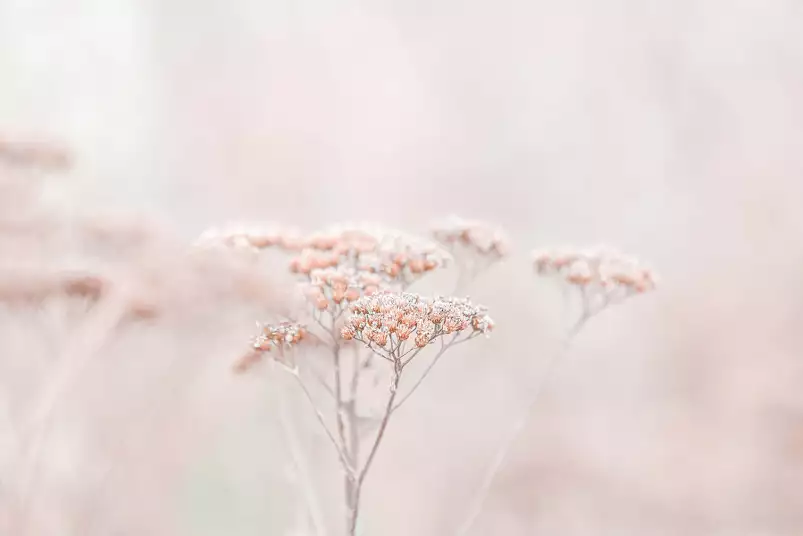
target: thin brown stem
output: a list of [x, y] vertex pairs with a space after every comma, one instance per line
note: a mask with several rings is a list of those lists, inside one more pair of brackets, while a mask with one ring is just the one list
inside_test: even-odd
[[[344, 416], [347, 422], [348, 436], [348, 449], [349, 459], [353, 467], [359, 467], [360, 445], [360, 441], [358, 425], [357, 406], [357, 396], [359, 372], [359, 357], [358, 348], [355, 346], [352, 376], [349, 388], [349, 399], [343, 403], [343, 410]], [[357, 486], [355, 475], [347, 475], [345, 480], [346, 512], [347, 531], [350, 528], [352, 512], [357, 508], [357, 496], [356, 492]]]
[[362, 363], [360, 362], [359, 347], [355, 344], [353, 347], [352, 374], [349, 393], [351, 400], [356, 400], [359, 387], [360, 372], [362, 368]]
[[343, 415], [343, 400], [341, 374], [340, 351], [340, 347], [336, 346], [333, 350], [334, 372], [334, 386], [336, 409], [336, 416], [337, 430], [341, 443], [345, 449], [348, 449], [348, 445], [346, 441], [345, 426]]
[[352, 507], [349, 512], [348, 529], [347, 536], [355, 536], [360, 504], [360, 498], [362, 489], [364, 482], [384, 437], [387, 426], [391, 415], [394, 402], [397, 394], [402, 368], [400, 360], [397, 357], [395, 360], [393, 374], [389, 388], [390, 395], [387, 400], [383, 416], [372, 446], [367, 457], [364, 465], [357, 475], [354, 490], [354, 497], [352, 503]]

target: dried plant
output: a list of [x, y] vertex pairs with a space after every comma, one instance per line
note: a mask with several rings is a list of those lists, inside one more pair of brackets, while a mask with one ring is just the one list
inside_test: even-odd
[[[354, 535], [357, 530], [363, 487], [392, 415], [419, 386], [437, 361], [450, 348], [491, 331], [494, 325], [483, 308], [473, 305], [469, 300], [450, 297], [428, 298], [404, 291], [425, 274], [448, 264], [451, 255], [433, 243], [407, 234], [373, 226], [346, 225], [331, 228], [308, 236], [261, 231], [264, 227], [228, 227], [229, 231], [204, 233], [199, 243], [260, 250], [273, 247], [296, 254], [289, 260], [289, 271], [301, 279], [300, 290], [309, 305], [298, 314], [308, 317], [320, 332], [315, 334], [295, 320], [261, 325], [250, 350], [233, 366], [236, 372], [246, 372], [268, 355], [295, 379], [313, 408], [317, 419], [336, 451], [344, 476], [344, 497], [346, 516], [346, 535]], [[329, 425], [325, 412], [317, 407], [314, 396], [304, 380], [295, 357], [301, 344], [309, 341], [328, 347], [331, 357], [332, 385], [316, 376], [334, 402], [334, 426]], [[376, 366], [377, 359], [387, 363], [388, 395], [373, 422], [375, 430], [364, 428], [364, 414], [370, 401], [361, 396], [361, 377]], [[432, 344], [438, 347], [424, 371], [404, 394], [399, 393], [402, 373], [417, 355]], [[347, 365], [343, 358], [349, 348], [353, 355]]]
[[465, 291], [467, 286], [477, 277], [495, 263], [501, 260], [508, 254], [510, 247], [509, 240], [504, 232], [500, 227], [484, 222], [468, 220], [453, 215], [432, 225], [432, 236], [447, 249], [457, 262], [458, 274], [454, 293], [460, 293]]
[[[333, 448], [342, 471], [344, 534], [354, 536], [360, 523], [365, 486], [392, 419], [447, 351], [495, 330], [485, 308], [462, 296], [475, 278], [508, 255], [509, 241], [495, 225], [453, 217], [432, 227], [432, 240], [374, 225], [345, 224], [308, 234], [278, 226], [236, 224], [204, 232], [189, 252], [170, 240], [158, 226], [147, 225], [136, 218], [126, 220], [57, 214], [38, 205], [39, 173], [67, 169], [71, 159], [54, 148], [0, 142], [0, 189], [15, 196], [14, 211], [0, 213], [0, 246], [9, 253], [0, 266], [0, 304], [10, 310], [32, 310], [54, 301], [81, 302], [84, 316], [60, 343], [59, 355], [27, 400], [24, 414], [14, 415], [15, 470], [2, 481], [13, 493], [2, 509], [10, 534], [36, 534], [32, 501], [43, 478], [41, 456], [57, 408], [88, 363], [101, 354], [106, 343], [134, 323], [149, 322], [203, 308], [216, 311], [235, 303], [250, 303], [264, 309], [269, 321], [259, 323], [248, 350], [232, 364], [234, 372], [247, 375], [266, 364], [292, 378]], [[610, 306], [655, 287], [653, 272], [611, 250], [537, 253], [534, 261], [537, 274], [556, 278], [579, 309], [561, 352], [554, 356], [526, 411], [503, 442], [483, 480], [468, 515], [458, 534], [467, 535], [479, 513], [512, 443], [520, 433], [550, 370], [588, 320]], [[327, 532], [315, 487], [307, 472], [295, 426], [280, 395], [280, 421], [290, 445], [293, 464], [303, 475], [300, 484], [310, 526], [317, 535]], [[456, 292], [424, 297], [409, 290], [426, 275], [451, 265], [457, 268]], [[270, 282], [277, 277], [256, 261], [269, 252], [277, 253], [293, 282], [291, 306]], [[35, 253], [31, 239], [67, 252], [97, 254], [103, 262], [61, 264]], [[379, 377], [387, 386], [379, 401], [371, 386]], [[328, 369], [325, 377], [318, 369], [322, 361]], [[408, 367], [414, 360], [423, 367]]]
[[566, 305], [570, 307], [573, 297], [579, 301], [580, 309], [567, 331], [560, 349], [550, 358], [546, 370], [534, 387], [524, 411], [501, 442], [475, 493], [467, 514], [456, 532], [458, 536], [467, 536], [481, 512], [495, 478], [501, 469], [513, 444], [523, 431], [546, 383], [550, 377], [557, 363], [568, 351], [573, 341], [590, 319], [612, 305], [620, 303], [631, 297], [655, 289], [656, 275], [649, 269], [644, 267], [635, 259], [624, 256], [614, 250], [602, 246], [588, 250], [568, 249], [555, 252], [537, 252], [533, 254], [535, 271], [537, 275], [556, 279], [565, 292]]
[[[109, 342], [133, 324], [185, 311], [246, 301], [264, 304], [275, 303], [277, 294], [264, 274], [252, 266], [226, 257], [197, 253], [188, 255], [182, 242], [170, 240], [162, 230], [144, 225], [137, 217], [128, 221], [81, 214], [62, 214], [42, 204], [45, 173], [68, 170], [72, 158], [56, 146], [0, 141], [0, 308], [6, 313], [25, 315], [55, 309], [70, 317], [67, 331], [59, 334], [52, 358], [19, 392], [18, 400], [5, 391], [1, 400], [10, 432], [7, 455], [14, 461], [1, 476], [3, 499], [0, 503], [0, 532], [20, 535], [39, 534], [41, 519], [33, 505], [48, 474], [43, 460], [44, 450], [52, 435], [57, 411], [90, 364]], [[3, 355], [6, 361], [19, 357], [25, 371], [35, 371], [28, 356]], [[43, 339], [57, 336], [43, 330]]]
[[651, 270], [642, 266], [638, 260], [623, 255], [612, 249], [604, 247], [598, 247], [587, 250], [576, 250], [570, 249], [554, 252], [535, 252], [533, 256], [535, 272], [540, 276], [558, 278], [561, 283], [579, 292], [581, 311], [579, 322], [584, 322], [607, 307], [621, 302], [628, 298], [654, 289], [656, 285], [656, 276]]
[[[293, 254], [288, 269], [301, 279], [301, 292], [308, 302], [306, 314], [321, 331], [318, 336], [294, 321], [261, 326], [251, 351], [234, 365], [242, 373], [269, 355], [296, 379], [337, 453], [343, 471], [347, 536], [355, 535], [363, 485], [392, 415], [413, 393], [447, 349], [491, 331], [493, 323], [483, 310], [464, 298], [426, 298], [403, 291], [419, 277], [454, 260], [459, 270], [457, 288], [462, 288], [508, 253], [508, 241], [499, 227], [453, 217], [433, 226], [432, 236], [444, 246], [442, 250], [425, 241], [374, 227], [341, 226], [307, 236], [294, 232], [285, 234], [260, 227], [229, 227], [229, 231], [205, 233], [203, 242], [256, 250], [276, 248]], [[574, 250], [534, 253], [536, 274], [557, 279], [564, 288], [568, 307], [578, 301], [580, 310], [568, 331], [562, 349], [553, 356], [525, 411], [502, 442], [477, 491], [467, 515], [456, 534], [468, 535], [515, 438], [521, 433], [551, 371], [588, 320], [610, 306], [655, 288], [655, 275], [635, 261], [603, 247], [586, 251]], [[334, 432], [301, 375], [297, 361], [284, 359], [289, 349], [294, 357], [298, 344], [310, 340], [331, 348], [333, 387], [319, 377], [315, 377], [334, 400]], [[367, 441], [368, 455], [362, 456], [365, 439], [361, 420], [360, 377], [378, 359], [387, 364], [388, 396], [375, 421], [376, 431]], [[438, 339], [440, 348], [429, 360], [429, 364], [403, 396], [398, 396], [402, 373], [413, 358]], [[345, 365], [341, 357], [350, 344], [354, 353], [350, 366]], [[363, 356], [355, 343], [359, 343], [370, 352]]]
[[[287, 358], [308, 337], [307, 328], [292, 322], [260, 326], [261, 332], [254, 338], [252, 351], [234, 367], [239, 372], [249, 369], [263, 354], [270, 354], [298, 383], [314, 410], [319, 423], [336, 450], [344, 475], [346, 515], [346, 535], [356, 535], [363, 486], [392, 415], [420, 384], [420, 378], [401, 399], [397, 401], [403, 371], [423, 349], [440, 340], [440, 345], [434, 361], [453, 346], [490, 332], [494, 325], [483, 308], [472, 305], [468, 300], [449, 298], [426, 298], [413, 294], [386, 290], [356, 300], [350, 305], [348, 316], [341, 330], [339, 340], [334, 334], [334, 320], [329, 333], [333, 349], [335, 386], [332, 393], [335, 402], [336, 432], [332, 432], [324, 414], [317, 406], [314, 397], [302, 379], [295, 358]], [[363, 458], [360, 454], [365, 442], [359, 431], [359, 374], [370, 365], [376, 356], [388, 364], [389, 374], [388, 395], [378, 419], [378, 430], [367, 440], [368, 454]], [[360, 341], [371, 353], [361, 358], [356, 350], [348, 393], [344, 393], [340, 354], [347, 341]]]

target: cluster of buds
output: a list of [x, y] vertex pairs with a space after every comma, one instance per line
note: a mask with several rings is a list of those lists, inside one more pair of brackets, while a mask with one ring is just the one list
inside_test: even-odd
[[304, 239], [305, 247], [322, 251], [331, 251], [337, 254], [352, 257], [357, 257], [374, 254], [407, 253], [414, 253], [436, 255], [439, 249], [435, 244], [393, 229], [365, 224], [336, 226], [310, 236]]
[[380, 275], [386, 283], [404, 287], [425, 274], [445, 264], [449, 257], [448, 253], [436, 245], [393, 230], [367, 225], [349, 225], [334, 227], [305, 236], [295, 231], [281, 230], [276, 227], [238, 224], [206, 230], [195, 243], [201, 246], [219, 246], [246, 249], [256, 251], [273, 247], [297, 254], [290, 261], [291, 272], [308, 276], [314, 271], [327, 268], [344, 267]]
[[351, 315], [340, 332], [344, 340], [357, 340], [377, 348], [381, 348], [398, 355], [405, 341], [412, 338], [416, 347], [422, 348], [441, 336], [470, 330], [471, 334], [488, 333], [493, 329], [493, 323], [483, 307], [472, 305], [467, 299], [445, 298], [440, 297], [432, 299], [409, 293], [383, 292], [358, 299], [351, 307]]
[[445, 251], [430, 243], [403, 236], [397, 236], [393, 239], [387, 241], [380, 246], [374, 254], [361, 256], [358, 269], [381, 275], [390, 284], [397, 284], [404, 288], [428, 273], [444, 266], [448, 263], [450, 257]]
[[298, 323], [286, 321], [278, 324], [257, 324], [261, 331], [253, 340], [253, 348], [262, 351], [270, 351], [274, 348], [282, 349], [291, 347], [301, 342], [306, 337], [306, 329], [304, 325]]
[[642, 266], [637, 260], [626, 257], [612, 250], [600, 248], [590, 251], [569, 250], [558, 252], [534, 252], [534, 266], [537, 274], [547, 276], [558, 276], [567, 283], [586, 289], [594, 289], [607, 295], [623, 294], [628, 295], [646, 292], [656, 287], [656, 276], [651, 270]]
[[309, 236], [305, 240], [306, 247], [323, 251], [330, 251], [339, 256], [356, 257], [360, 255], [375, 251], [379, 246], [381, 241], [379, 236], [369, 228], [360, 226], [346, 226], [333, 228]]
[[363, 296], [371, 295], [379, 291], [382, 281], [380, 277], [372, 273], [339, 267], [333, 268], [316, 269], [310, 272], [310, 281], [303, 284], [304, 294], [317, 310], [322, 311], [336, 308], [345, 302], [350, 303], [354, 302]]
[[0, 303], [26, 303], [33, 304], [41, 302], [51, 297], [56, 297], [60, 296], [86, 299], [90, 302], [97, 302], [107, 293], [111, 283], [107, 278], [93, 274], [41, 271], [28, 269], [22, 270], [0, 270]]
[[339, 255], [330, 251], [324, 251], [311, 249], [307, 249], [302, 251], [299, 255], [290, 260], [290, 269], [291, 273], [308, 275], [317, 270], [336, 267], [340, 264], [341, 260]]
[[307, 331], [305, 325], [288, 321], [277, 324], [257, 324], [260, 331], [252, 340], [252, 349], [234, 364], [235, 372], [245, 372], [261, 361], [265, 353], [276, 350], [280, 357], [284, 355], [285, 351], [293, 348], [307, 338]]
[[306, 245], [305, 239], [297, 232], [272, 226], [239, 224], [230, 224], [225, 226], [207, 229], [197, 240], [196, 245], [204, 247], [211, 247], [218, 246], [259, 250], [275, 247], [289, 251], [299, 251], [304, 249]]
[[296, 257], [291, 260], [290, 268], [293, 273], [310, 275], [314, 271], [327, 268], [337, 268], [354, 272], [363, 272], [380, 276], [385, 285], [405, 287], [424, 275], [444, 265], [448, 260], [448, 254], [433, 243], [390, 230], [365, 226], [336, 228], [310, 237], [305, 240], [309, 248], [304, 250]]
[[484, 222], [468, 220], [456, 216], [452, 216], [432, 226], [432, 235], [438, 241], [451, 248], [459, 246], [477, 255], [497, 260], [505, 256], [509, 250], [509, 241], [501, 228]]
[[277, 248], [287, 252], [302, 252], [309, 249], [318, 252], [331, 252], [337, 256], [343, 255], [351, 251], [362, 252], [374, 251], [380, 242], [368, 232], [354, 228], [334, 229], [306, 236], [295, 230], [257, 224], [229, 224], [224, 226], [208, 229], [197, 239], [196, 244], [204, 246], [215, 246], [238, 247], [258, 250]]

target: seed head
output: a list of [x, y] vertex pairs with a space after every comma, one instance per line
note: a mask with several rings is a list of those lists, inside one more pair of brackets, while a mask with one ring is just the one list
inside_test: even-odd
[[633, 294], [646, 292], [655, 288], [657, 279], [651, 270], [642, 266], [637, 260], [625, 256], [609, 248], [598, 247], [590, 250], [567, 249], [558, 251], [538, 251], [533, 254], [534, 269], [538, 275], [558, 277], [567, 284], [585, 289], [586, 293], [601, 295], [606, 298], [625, 297]]
[[437, 297], [427, 299], [416, 294], [385, 291], [371, 296], [362, 297], [351, 305], [350, 310], [351, 314], [342, 332], [343, 337], [349, 340], [354, 339], [383, 348], [392, 349], [415, 333], [414, 342], [417, 347], [424, 347], [438, 337], [447, 334], [470, 330], [474, 332], [488, 333], [494, 325], [483, 307], [474, 305], [467, 299]]
[[264, 356], [269, 353], [276, 353], [279, 360], [286, 350], [292, 349], [307, 339], [307, 331], [304, 325], [294, 322], [282, 322], [277, 324], [265, 324], [257, 323], [260, 332], [252, 338], [250, 351], [237, 361], [234, 366], [235, 372], [245, 372], [261, 361]]
[[452, 246], [461, 246], [478, 256], [496, 259], [500, 259], [506, 256], [509, 250], [509, 241], [501, 228], [484, 222], [468, 220], [453, 215], [437, 223], [432, 226], [433, 237], [440, 242]]

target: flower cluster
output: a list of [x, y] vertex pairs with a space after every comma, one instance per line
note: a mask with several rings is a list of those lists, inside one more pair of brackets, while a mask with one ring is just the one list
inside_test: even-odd
[[289, 252], [302, 252], [306, 250], [321, 252], [331, 252], [338, 256], [352, 251], [361, 252], [375, 251], [380, 241], [368, 232], [355, 228], [333, 229], [322, 232], [305, 235], [294, 229], [285, 229], [271, 225], [237, 223], [208, 229], [197, 240], [198, 245], [216, 245], [249, 248], [257, 250], [276, 248]]
[[290, 266], [290, 272], [297, 274], [308, 275], [317, 270], [335, 267], [339, 265], [341, 261], [340, 256], [333, 252], [310, 249], [305, 249], [297, 256], [291, 259]]
[[449, 256], [444, 252], [433, 245], [399, 240], [396, 244], [386, 244], [372, 255], [362, 256], [357, 269], [381, 275], [388, 284], [397, 284], [405, 288], [424, 275], [447, 264]]
[[50, 271], [40, 270], [30, 267], [26, 267], [22, 269], [0, 269], [0, 303], [19, 304], [35, 304], [40, 303], [52, 297], [60, 296], [74, 298], [82, 298], [93, 303], [98, 301], [109, 293], [112, 283], [107, 277], [89, 273]]
[[381, 242], [381, 234], [366, 226], [345, 226], [341, 227], [333, 227], [322, 232], [312, 234], [305, 239], [305, 247], [324, 251], [331, 251], [338, 255], [353, 257], [376, 251]]
[[346, 340], [354, 339], [391, 352], [399, 352], [404, 342], [412, 338], [416, 347], [423, 348], [439, 336], [470, 330], [472, 334], [487, 333], [493, 329], [493, 323], [483, 307], [472, 305], [468, 299], [446, 298], [439, 297], [432, 299], [409, 293], [382, 292], [358, 300], [352, 304], [350, 316], [341, 332], [342, 337]]
[[452, 216], [432, 226], [432, 235], [436, 240], [450, 247], [461, 246], [477, 255], [494, 259], [500, 259], [506, 255], [509, 249], [509, 242], [501, 228], [482, 222], [463, 219], [456, 216]]
[[306, 247], [306, 242], [300, 233], [293, 230], [271, 226], [247, 224], [230, 224], [225, 226], [207, 229], [197, 240], [196, 245], [209, 247], [220, 246], [258, 250], [275, 247], [290, 251], [300, 251]]
[[273, 247], [296, 254], [290, 261], [290, 272], [307, 276], [316, 270], [339, 267], [379, 274], [387, 284], [405, 287], [423, 275], [447, 263], [449, 256], [447, 252], [435, 244], [389, 229], [367, 225], [348, 225], [333, 227], [306, 236], [292, 230], [282, 230], [276, 227], [237, 224], [208, 230], [199, 237], [196, 244], [202, 246], [219, 246], [252, 250], [256, 251]]
[[449, 254], [433, 243], [387, 229], [365, 226], [335, 228], [312, 236], [304, 240], [309, 247], [291, 260], [291, 272], [308, 275], [317, 270], [334, 267], [352, 272], [363, 272], [380, 276], [384, 284], [404, 288], [427, 273], [447, 263]]
[[274, 348], [282, 349], [291, 347], [301, 342], [306, 336], [306, 329], [304, 325], [298, 323], [286, 321], [278, 324], [258, 324], [260, 328], [260, 333], [253, 340], [253, 348], [262, 351], [270, 351]]
[[277, 350], [280, 356], [284, 354], [285, 350], [293, 348], [307, 338], [307, 331], [304, 325], [290, 321], [277, 324], [263, 324], [257, 323], [260, 331], [252, 340], [252, 346], [251, 351], [247, 353], [235, 363], [234, 370], [241, 373], [245, 372], [261, 361], [265, 353]]
[[380, 288], [382, 281], [380, 277], [373, 273], [340, 267], [311, 270], [309, 282], [304, 283], [302, 287], [306, 297], [318, 311], [333, 309], [345, 302], [351, 303], [357, 300], [362, 296], [376, 293]]
[[566, 282], [584, 288], [595, 288], [609, 293], [622, 292], [626, 294], [641, 293], [654, 289], [656, 284], [656, 276], [651, 270], [642, 266], [637, 260], [626, 257], [613, 250], [600, 248], [590, 251], [570, 250], [551, 252], [547, 251], [534, 253], [534, 266], [537, 273], [546, 276], [558, 276]]

